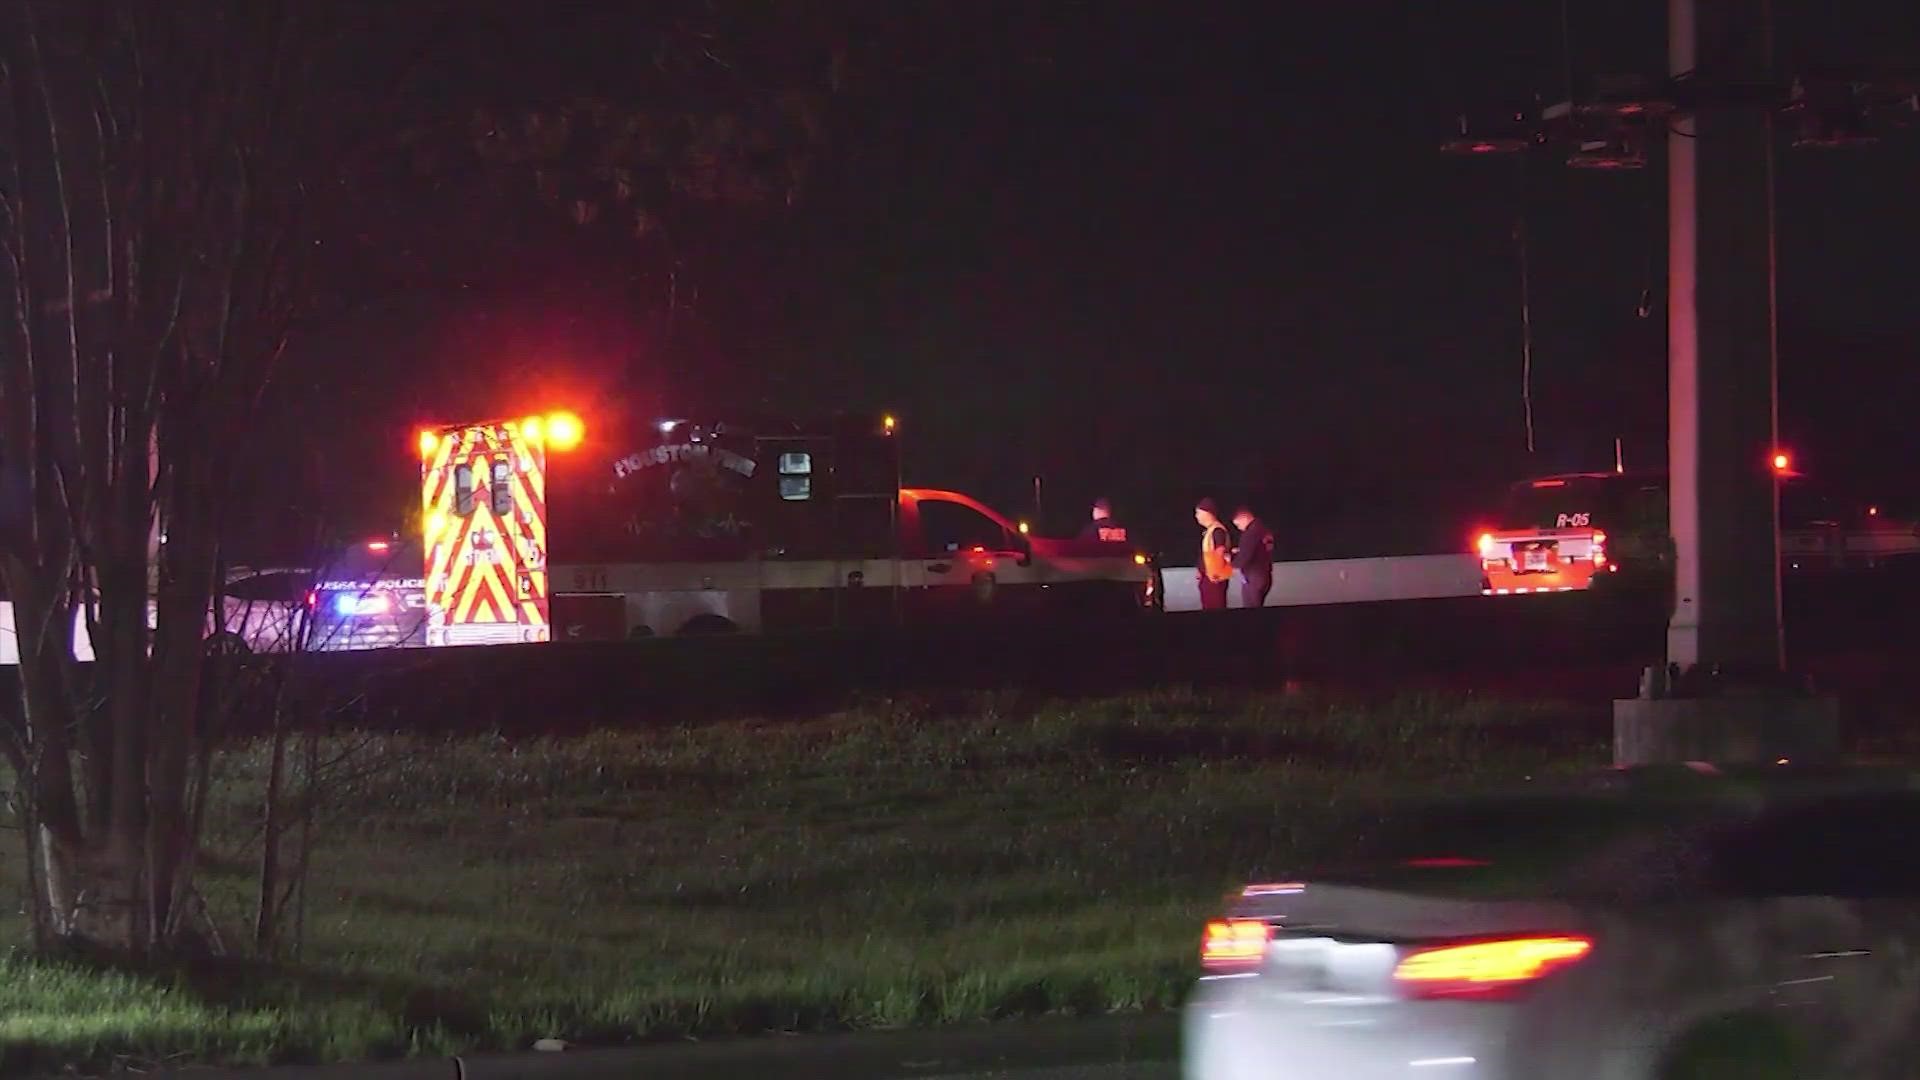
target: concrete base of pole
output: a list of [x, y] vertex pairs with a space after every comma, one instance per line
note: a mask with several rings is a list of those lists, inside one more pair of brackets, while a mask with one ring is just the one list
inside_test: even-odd
[[1722, 765], [1765, 765], [1782, 761], [1807, 765], [1834, 763], [1839, 757], [1839, 709], [1837, 699], [1770, 692], [1751, 694], [1734, 692], [1705, 697], [1625, 699], [1614, 702], [1614, 764], [1619, 767], [1699, 761]]

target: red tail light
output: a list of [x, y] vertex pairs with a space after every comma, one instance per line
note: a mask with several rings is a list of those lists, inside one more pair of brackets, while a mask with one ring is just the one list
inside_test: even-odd
[[1591, 560], [1597, 566], [1605, 565], [1607, 560], [1606, 549], [1607, 536], [1603, 531], [1595, 530], [1592, 537], [1591, 548]]
[[1241, 972], [1257, 969], [1263, 959], [1270, 933], [1268, 924], [1259, 920], [1232, 919], [1211, 921], [1206, 925], [1201, 952], [1202, 968], [1210, 974]]
[[1499, 999], [1585, 958], [1593, 948], [1592, 939], [1577, 935], [1519, 937], [1467, 942], [1414, 949], [1401, 958], [1393, 971], [1393, 979], [1405, 995], [1421, 999], [1442, 998]]

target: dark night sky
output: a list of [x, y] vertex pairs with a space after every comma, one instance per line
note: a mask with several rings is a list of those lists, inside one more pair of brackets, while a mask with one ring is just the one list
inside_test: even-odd
[[[1456, 548], [1498, 485], [1536, 470], [1607, 466], [1616, 433], [1637, 465], [1664, 459], [1664, 310], [1636, 317], [1641, 289], [1663, 290], [1663, 171], [1583, 176], [1543, 160], [1453, 161], [1434, 152], [1461, 108], [1565, 86], [1560, 5], [1486, 0], [1360, 1], [1320, 5], [1072, 3], [977, 5], [907, 71], [875, 73], [837, 101], [829, 149], [806, 199], [775, 227], [745, 231], [704, 253], [697, 305], [669, 344], [628, 278], [635, 253], [555, 229], [521, 229], [482, 286], [422, 292], [297, 344], [330, 374], [287, 387], [290, 401], [322, 397], [367, 435], [326, 452], [365, 528], [406, 505], [411, 423], [555, 387], [590, 388], [624, 371], [645, 398], [897, 410], [909, 440], [910, 482], [966, 489], [1016, 515], [1031, 515], [1031, 477], [1045, 476], [1046, 526], [1065, 529], [1096, 492], [1179, 545], [1193, 495], [1260, 484], [1291, 552], [1364, 554]], [[1920, 307], [1907, 299], [1920, 267], [1920, 130], [1863, 152], [1784, 155], [1779, 189], [1783, 429], [1810, 469], [1901, 496], [1917, 485]], [[1920, 4], [1806, 1], [1781, 7], [1780, 43], [1793, 59], [1920, 60]], [[1573, 0], [1567, 8], [1574, 72], [1663, 68], [1662, 3]], [[1520, 409], [1519, 279], [1512, 231], [1523, 217], [1530, 237], [1539, 454], [1525, 454]], [[529, 80], [582, 63], [577, 40], [532, 35], [511, 67]]]

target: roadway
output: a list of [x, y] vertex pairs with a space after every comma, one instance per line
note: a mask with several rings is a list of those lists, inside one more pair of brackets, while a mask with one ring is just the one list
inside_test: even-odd
[[174, 1080], [645, 1080], [754, 1080], [771, 1075], [793, 1080], [972, 1080], [989, 1077], [1013, 1080], [1174, 1080], [1178, 1075], [1178, 1016], [1161, 1013], [1094, 1018], [1010, 1021], [995, 1025], [926, 1030], [751, 1038], [571, 1052], [498, 1055], [383, 1063], [231, 1070], [191, 1067], [152, 1074]]

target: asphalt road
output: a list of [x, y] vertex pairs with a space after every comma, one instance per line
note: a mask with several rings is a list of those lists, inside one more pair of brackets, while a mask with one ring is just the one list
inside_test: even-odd
[[1179, 1066], [1174, 1062], [1078, 1066], [1036, 1069], [1003, 1069], [929, 1077], [925, 1080], [1178, 1080]]
[[372, 1064], [232, 1070], [189, 1068], [155, 1074], [180, 1080], [613, 1080], [756, 1080], [769, 1076], [801, 1080], [1177, 1080], [1178, 1020], [1172, 1013], [1079, 1020], [1012, 1021], [983, 1027], [816, 1036], [772, 1036], [705, 1043], [677, 1043], [609, 1050], [521, 1054]]

